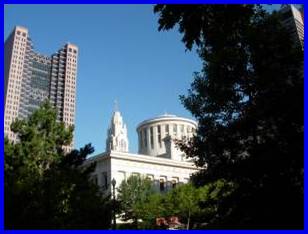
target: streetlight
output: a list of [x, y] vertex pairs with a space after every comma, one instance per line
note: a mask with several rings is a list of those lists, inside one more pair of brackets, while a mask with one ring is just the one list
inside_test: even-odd
[[116, 180], [113, 178], [111, 182], [113, 191], [113, 228], [115, 231], [116, 227], [116, 218], [115, 203], [115, 190]]

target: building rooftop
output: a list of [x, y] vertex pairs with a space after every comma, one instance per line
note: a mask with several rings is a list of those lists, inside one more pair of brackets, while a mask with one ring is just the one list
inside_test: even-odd
[[165, 113], [165, 114], [157, 116], [156, 117], [145, 120], [138, 124], [137, 129], [143, 125], [155, 122], [162, 121], [173, 121], [175, 120], [188, 122], [192, 124], [197, 126], [197, 122], [191, 119], [181, 117], [175, 116], [177, 115], [169, 114]]

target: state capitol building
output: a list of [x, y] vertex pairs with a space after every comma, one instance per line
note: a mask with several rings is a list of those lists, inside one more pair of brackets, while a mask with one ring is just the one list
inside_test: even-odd
[[138, 154], [129, 153], [129, 141], [127, 135], [127, 129], [120, 112], [117, 108], [113, 113], [107, 134], [106, 145], [106, 151], [90, 158], [85, 162], [85, 166], [90, 164], [96, 161], [96, 168], [92, 175], [92, 180], [104, 191], [111, 194], [111, 182], [113, 179], [116, 183], [116, 188], [125, 180], [132, 175], [139, 175], [148, 178], [152, 180], [156, 191], [164, 192], [169, 190], [178, 184], [187, 183], [191, 175], [198, 171], [192, 160], [187, 159], [182, 151], [179, 150], [175, 143], [175, 139], [189, 139], [194, 135], [197, 127], [197, 123], [189, 119], [167, 114], [143, 121], [137, 126], [138, 140]]

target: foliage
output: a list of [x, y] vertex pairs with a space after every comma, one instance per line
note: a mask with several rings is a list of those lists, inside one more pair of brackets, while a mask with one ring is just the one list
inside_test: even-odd
[[199, 195], [199, 190], [195, 188], [192, 184], [188, 183], [188, 184], [183, 185], [176, 188], [170, 192], [169, 191], [167, 199], [168, 203], [173, 204], [171, 212], [175, 215], [179, 216], [186, 221], [186, 230], [190, 229], [190, 225], [191, 217], [200, 211], [199, 204], [198, 206], [200, 196]]
[[[194, 229], [202, 227], [202, 223], [206, 224], [215, 219], [216, 217], [220, 202], [230, 196], [236, 187], [233, 183], [228, 182], [224, 180], [219, 180], [197, 188], [191, 183], [180, 185], [166, 193], [145, 193], [145, 197], [136, 201], [129, 200], [129, 204], [135, 203], [129, 208], [134, 212], [135, 216], [130, 215], [127, 219], [136, 219], [135, 223], [124, 226], [120, 226], [120, 228], [139, 229], [166, 229], [168, 226], [161, 227], [156, 225], [156, 219], [161, 218], [178, 217], [182, 223], [185, 223], [186, 229]], [[134, 191], [130, 185], [130, 191]], [[138, 226], [135, 225], [138, 219]], [[136, 182], [138, 177], [136, 177]], [[131, 195], [126, 197], [131, 197]]]
[[132, 175], [126, 180], [122, 181], [118, 189], [118, 194], [117, 198], [121, 208], [120, 208], [122, 213], [121, 216], [123, 220], [133, 220], [133, 223], [137, 229], [138, 223], [138, 219], [140, 219], [140, 215], [142, 212], [140, 209], [140, 203], [146, 204], [149, 200], [150, 195], [154, 193], [154, 190], [152, 186], [152, 182], [148, 179], [140, 176], [141, 175]]
[[180, 144], [181, 148], [191, 157], [197, 158], [196, 164], [205, 168], [194, 179], [194, 183], [199, 186], [222, 179], [237, 185], [230, 196], [219, 203], [217, 210], [217, 218], [211, 221], [209, 226], [221, 228], [303, 228], [303, 51], [295, 44], [282, 24], [279, 12], [267, 13], [258, 5], [156, 5], [154, 11], [159, 14], [159, 30], [168, 30], [177, 26], [187, 49], [191, 50], [195, 46], [203, 63], [203, 70], [196, 74], [187, 96], [181, 96], [182, 103], [197, 118], [199, 125], [197, 136], [188, 144]]
[[156, 224], [156, 218], [161, 217], [165, 217], [166, 215], [167, 209], [166, 211], [167, 205], [163, 195], [159, 193], [153, 193], [148, 196], [148, 198], [141, 201], [138, 201], [135, 206], [138, 216], [142, 221], [142, 229], [157, 229]]
[[65, 128], [64, 124], [57, 121], [56, 116], [56, 112], [47, 101], [27, 119], [15, 121], [12, 125], [12, 130], [18, 135], [19, 140], [14, 143], [5, 138], [5, 226], [9, 229], [73, 229], [106, 228], [110, 227], [110, 206], [109, 199], [101, 196], [97, 187], [93, 184], [89, 182], [89, 174], [94, 168], [95, 164], [83, 169], [79, 167], [86, 158], [86, 156], [94, 151], [93, 147], [89, 144], [79, 150], [75, 150], [64, 156], [63, 146], [71, 143], [73, 127]]
[[178, 216], [181, 220], [181, 221], [186, 223], [186, 229], [188, 229], [200, 227], [200, 224], [203, 223], [207, 224], [217, 216], [217, 212], [219, 207], [219, 204], [223, 199], [228, 198], [236, 186], [232, 183], [228, 182], [224, 180], [217, 180], [219, 181], [212, 182], [198, 188], [191, 183], [181, 185], [170, 191], [166, 196], [167, 203], [171, 205], [167, 211], [168, 216]]

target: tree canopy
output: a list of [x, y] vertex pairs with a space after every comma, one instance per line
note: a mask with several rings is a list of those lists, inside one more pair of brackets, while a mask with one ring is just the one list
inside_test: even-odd
[[28, 118], [23, 120], [16, 120], [11, 127], [12, 131], [17, 134], [19, 140], [14, 143], [5, 138], [5, 228], [10, 229], [103, 229], [109, 228], [111, 216], [110, 211], [111, 206], [108, 198], [105, 198], [101, 195], [97, 186], [89, 182], [89, 177], [94, 168], [94, 164], [86, 168], [79, 168], [88, 155], [94, 151], [93, 147], [89, 144], [79, 150], [74, 150], [65, 155], [63, 150], [63, 146], [68, 144], [72, 141], [73, 127], [66, 128], [63, 123], [57, 121], [56, 112], [47, 101]]
[[121, 217], [124, 220], [132, 220], [136, 228], [138, 228], [138, 221], [141, 217], [142, 210], [140, 210], [140, 203], [144, 204], [148, 202], [150, 196], [155, 192], [153, 188], [151, 180], [150, 180], [139, 175], [131, 175], [127, 180], [123, 180], [118, 189], [118, 194], [117, 199], [120, 203]]
[[180, 97], [183, 104], [193, 115], [199, 123], [196, 137], [188, 144], [180, 144], [181, 148], [191, 157], [197, 158], [197, 165], [206, 168], [194, 177], [194, 183], [199, 186], [222, 179], [238, 185], [231, 198], [226, 199], [220, 203], [216, 220], [212, 221], [212, 225], [221, 228], [303, 228], [303, 51], [294, 42], [282, 22], [279, 12], [268, 13], [259, 5], [218, 5], [156, 5], [154, 10], [159, 16], [159, 30], [169, 30], [176, 27], [183, 36], [182, 40], [188, 50], [196, 48], [204, 66], [200, 72], [196, 72], [188, 94]]

